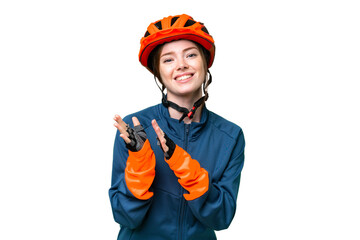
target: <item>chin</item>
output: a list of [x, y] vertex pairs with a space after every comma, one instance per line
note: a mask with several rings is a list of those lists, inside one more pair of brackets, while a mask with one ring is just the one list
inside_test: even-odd
[[199, 95], [197, 94], [201, 95], [201, 87], [195, 90], [194, 88], [188, 89], [182, 89], [177, 92], [177, 95], [180, 96], [186, 97], [195, 95]]

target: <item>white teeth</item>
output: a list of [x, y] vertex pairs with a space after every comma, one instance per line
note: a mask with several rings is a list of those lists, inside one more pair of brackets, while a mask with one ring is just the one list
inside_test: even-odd
[[176, 80], [180, 80], [179, 81], [187, 79], [191, 77], [193, 75], [186, 75], [176, 78]]

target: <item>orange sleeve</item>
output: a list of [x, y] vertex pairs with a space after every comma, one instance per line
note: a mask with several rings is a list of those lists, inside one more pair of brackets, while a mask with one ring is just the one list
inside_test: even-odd
[[191, 158], [191, 156], [184, 150], [180, 147], [176, 146], [175, 150], [172, 156], [169, 160], [164, 159], [169, 165], [170, 168], [174, 171], [175, 175], [179, 178], [179, 182], [183, 188], [187, 190], [190, 194], [184, 194], [184, 198], [187, 200], [193, 200], [198, 198], [208, 191], [209, 185], [209, 180], [208, 173], [205, 169], [200, 166], [199, 162]]
[[153, 195], [153, 193], [149, 191], [150, 186], [151, 186], [155, 176], [155, 165], [156, 163], [155, 156], [148, 140], [146, 140], [141, 150], [136, 152], [129, 151], [129, 156], [127, 160], [125, 171], [125, 178], [126, 184], [131, 193], [137, 198], [143, 200], [150, 199]]

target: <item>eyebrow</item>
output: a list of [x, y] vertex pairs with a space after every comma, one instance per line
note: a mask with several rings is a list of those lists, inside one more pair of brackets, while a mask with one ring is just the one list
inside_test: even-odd
[[[192, 49], [195, 49], [199, 51], [197, 47], [193, 46], [194, 47], [190, 47], [183, 50], [183, 52], [185, 52]], [[171, 52], [167, 52], [167, 53], [161, 55], [160, 58], [162, 58], [164, 56], [174, 54], [174, 53], [172, 50]]]

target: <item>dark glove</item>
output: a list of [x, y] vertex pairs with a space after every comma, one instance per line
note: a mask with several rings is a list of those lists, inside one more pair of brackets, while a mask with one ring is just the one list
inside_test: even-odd
[[132, 128], [128, 126], [127, 131], [129, 135], [129, 139], [132, 141], [130, 143], [126, 144], [126, 146], [130, 151], [135, 152], [141, 150], [147, 138], [146, 132], [145, 132], [143, 127], [140, 125], [139, 125]]
[[161, 144], [158, 138], [157, 139], [157, 144], [160, 146], [164, 153], [164, 155], [166, 159], [170, 159], [174, 152], [176, 145], [164, 132], [164, 137], [166, 141], [166, 144], [169, 149], [167, 152], [165, 152], [161, 145]]

